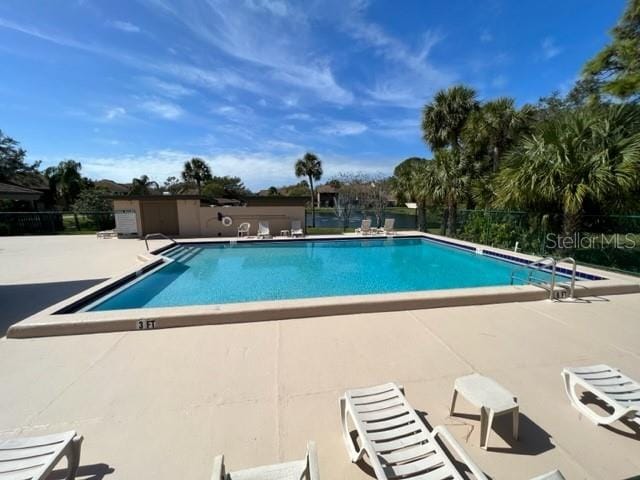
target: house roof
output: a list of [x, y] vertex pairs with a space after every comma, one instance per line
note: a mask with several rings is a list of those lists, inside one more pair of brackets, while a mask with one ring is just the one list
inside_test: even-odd
[[131, 200], [164, 201], [187, 200], [200, 200], [204, 198], [199, 195], [181, 195], [183, 194], [173, 195], [151, 194], [149, 195], [104, 195], [104, 198], [112, 200]]
[[0, 183], [0, 198], [10, 199], [17, 200], [37, 200], [42, 194], [42, 192], [29, 188], [24, 187], [17, 185], [6, 183]]
[[128, 193], [130, 189], [130, 185], [118, 183], [114, 181], [107, 179], [102, 179], [95, 182], [95, 187], [101, 189], [106, 190], [110, 193]]
[[321, 185], [316, 188], [316, 192], [321, 193], [337, 193], [338, 190], [336, 188], [329, 184], [324, 184], [322, 185]]

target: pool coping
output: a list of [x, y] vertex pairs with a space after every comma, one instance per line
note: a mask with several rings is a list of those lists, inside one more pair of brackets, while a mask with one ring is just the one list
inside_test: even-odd
[[[7, 332], [8, 338], [23, 338], [142, 330], [231, 323], [279, 320], [297, 318], [447, 307], [542, 300], [549, 298], [549, 292], [537, 286], [529, 285], [482, 287], [408, 292], [262, 301], [224, 304], [118, 310], [93, 312], [75, 311], [79, 306], [100, 297], [163, 263], [166, 259], [161, 254], [175, 245], [168, 244], [138, 257], [143, 263], [12, 325]], [[583, 279], [576, 280], [576, 297], [608, 295], [640, 292], [640, 279], [612, 272], [579, 266]], [[398, 233], [395, 238], [426, 238], [435, 242], [520, 265], [537, 260], [538, 257], [422, 232]], [[302, 239], [279, 238], [267, 240], [216, 238], [181, 239], [179, 244], [246, 242], [290, 242], [316, 240], [357, 240], [388, 237], [380, 235], [334, 235], [328, 236], [308, 236]], [[557, 268], [562, 273], [570, 272], [570, 264], [562, 264]], [[556, 287], [556, 296], [566, 295], [566, 288]]]

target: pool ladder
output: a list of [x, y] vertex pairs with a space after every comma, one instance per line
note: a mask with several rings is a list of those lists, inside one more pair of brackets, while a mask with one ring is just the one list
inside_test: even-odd
[[[568, 287], [569, 293], [569, 299], [575, 299], [575, 285], [577, 266], [575, 259], [571, 257], [566, 257], [559, 260], [549, 256], [535, 261], [526, 265], [521, 266], [512, 270], [510, 282], [513, 285], [518, 273], [523, 271], [527, 271], [526, 284], [536, 285], [549, 291], [549, 299], [552, 300], [559, 297], [555, 290], [557, 286], [567, 289], [567, 285], [563, 283], [556, 283], [556, 276], [557, 264], [565, 262], [572, 264], [571, 279]], [[551, 278], [549, 282], [536, 277], [535, 274], [539, 272], [549, 273], [549, 269], [551, 272]]]
[[178, 243], [172, 238], [162, 233], [157, 232], [159, 233], [151, 233], [146, 235], [144, 239], [147, 251], [149, 251], [149, 247], [148, 240], [151, 239], [156, 238], [160, 238], [165, 239], [170, 241], [174, 244], [177, 245]]

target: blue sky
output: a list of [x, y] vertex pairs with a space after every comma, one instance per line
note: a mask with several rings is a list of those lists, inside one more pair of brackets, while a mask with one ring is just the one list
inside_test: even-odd
[[608, 41], [608, 32], [624, 9], [624, 0], [547, 0], [525, 1], [493, 0], [401, 1], [329, 0], [325, 1], [207, 0], [3, 0], [0, 5], [0, 129], [22, 142], [32, 160], [42, 160], [45, 167], [68, 157], [82, 162], [85, 176], [127, 181], [144, 173], [161, 182], [169, 175], [178, 175], [183, 162], [195, 155], [207, 159], [216, 175], [239, 175], [252, 190], [295, 182], [292, 163], [307, 150], [317, 153], [324, 162], [326, 179], [342, 171], [388, 173], [405, 157], [430, 155], [419, 132], [420, 109], [436, 90], [460, 82], [475, 86], [482, 100], [505, 95], [514, 96], [520, 106], [554, 90], [566, 91], [577, 77], [583, 64]]

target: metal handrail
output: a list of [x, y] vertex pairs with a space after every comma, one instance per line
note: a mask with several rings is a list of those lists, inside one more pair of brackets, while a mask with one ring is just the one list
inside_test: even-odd
[[149, 239], [152, 239], [152, 237], [158, 237], [163, 238], [170, 241], [174, 244], [178, 244], [174, 239], [162, 233], [157, 232], [159, 233], [152, 233], [145, 235], [145, 238], [144, 238], [147, 251], [149, 251], [149, 247], [148, 242]]
[[554, 300], [554, 292], [556, 284], [556, 272], [558, 264], [563, 262], [572, 263], [572, 271], [570, 287], [570, 299], [574, 299], [575, 285], [577, 266], [575, 259], [571, 257], [567, 257], [557, 260], [552, 257], [545, 257], [529, 264], [513, 269], [511, 273], [511, 284], [513, 284], [516, 273], [524, 270], [528, 270], [527, 281], [530, 284], [535, 271], [541, 271], [547, 264], [551, 269], [551, 279], [549, 285], [549, 299]]
[[557, 261], [556, 264], [566, 262], [572, 264], [572, 270], [570, 288], [570, 299], [574, 299], [575, 283], [576, 280], [577, 264], [573, 257], [566, 257]]
[[[549, 256], [549, 257], [542, 258], [531, 263], [514, 268], [511, 272], [511, 283], [512, 285], [516, 274], [517, 273], [524, 270], [529, 270], [529, 273], [526, 281], [530, 281], [532, 276], [534, 267], [541, 267], [545, 265], [546, 262], [550, 262], [552, 268], [555, 263], [555, 259]], [[539, 272], [540, 268], [535, 269]]]
[[527, 283], [530, 284], [535, 271], [540, 271], [548, 262], [551, 268], [551, 281], [549, 287], [549, 299], [553, 299], [555, 286], [555, 276], [556, 260], [552, 257], [549, 256], [535, 261], [526, 265], [513, 269], [511, 273], [511, 286], [513, 283], [516, 273], [523, 270], [528, 270]]

